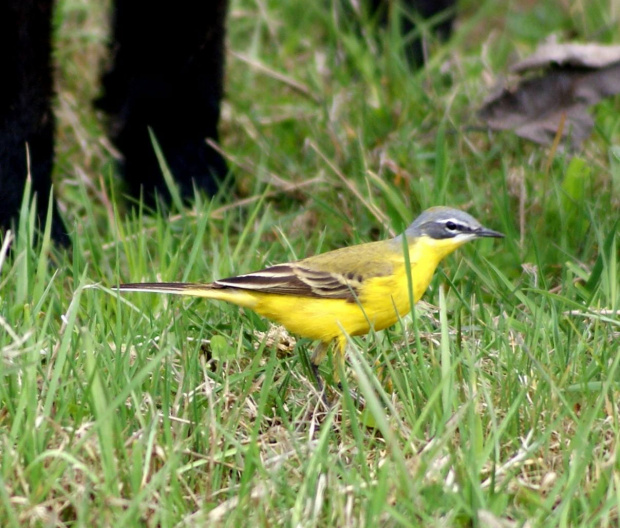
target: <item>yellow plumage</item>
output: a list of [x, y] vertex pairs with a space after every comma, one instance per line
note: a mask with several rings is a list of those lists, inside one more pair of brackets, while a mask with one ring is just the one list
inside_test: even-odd
[[[336, 358], [343, 363], [347, 336], [367, 334], [371, 329], [380, 330], [390, 326], [411, 310], [407, 269], [411, 273], [414, 303], [418, 301], [426, 290], [439, 263], [444, 257], [469, 240], [482, 236], [499, 237], [504, 235], [483, 227], [470, 215], [455, 209], [437, 207], [428, 210], [415, 220], [404, 234], [393, 239], [348, 247], [307, 258], [296, 262], [276, 265], [257, 272], [203, 284], [181, 283], [144, 283], [119, 285], [120, 290], [171, 293], [221, 300], [251, 309], [262, 316], [280, 323], [293, 333], [322, 342], [313, 356], [312, 362], [315, 367], [323, 360], [328, 343], [336, 342]], [[402, 236], [406, 239], [409, 263], [407, 268]], [[334, 378], [338, 381], [338, 368], [334, 365]]]

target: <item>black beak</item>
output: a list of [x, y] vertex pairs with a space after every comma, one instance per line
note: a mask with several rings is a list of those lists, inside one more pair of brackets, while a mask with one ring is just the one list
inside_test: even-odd
[[484, 227], [480, 227], [475, 231], [475, 235], [478, 237], [484, 237], [503, 238], [506, 236], [505, 235], [501, 233]]

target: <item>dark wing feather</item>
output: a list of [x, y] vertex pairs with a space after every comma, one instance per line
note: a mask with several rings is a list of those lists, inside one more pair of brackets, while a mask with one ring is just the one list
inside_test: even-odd
[[297, 295], [307, 297], [343, 299], [355, 302], [359, 289], [364, 279], [359, 275], [348, 279], [342, 275], [320, 270], [311, 269], [297, 263], [277, 265], [257, 272], [215, 281], [212, 286], [244, 289], [273, 294]]

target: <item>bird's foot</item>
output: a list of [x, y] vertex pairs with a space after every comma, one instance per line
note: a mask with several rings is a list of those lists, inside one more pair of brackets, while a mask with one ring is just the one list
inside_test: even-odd
[[[363, 396], [353, 389], [348, 389], [349, 395], [355, 404], [359, 411], [363, 411], [365, 408], [365, 400]], [[337, 386], [340, 392], [343, 393], [344, 391], [344, 387], [340, 381]]]

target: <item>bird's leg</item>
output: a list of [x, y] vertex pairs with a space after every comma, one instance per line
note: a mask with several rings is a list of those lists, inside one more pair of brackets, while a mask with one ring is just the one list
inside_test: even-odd
[[[319, 366], [326, 356], [329, 345], [329, 343], [321, 342], [316, 347], [310, 359], [310, 363], [314, 380], [323, 402], [328, 409], [332, 406], [328, 399], [324, 383], [320, 375]], [[335, 343], [333, 351], [333, 380], [338, 390], [342, 393], [344, 389], [340, 377], [340, 373], [344, 372], [346, 344], [346, 339], [344, 336]], [[352, 389], [349, 389], [350, 396], [359, 410], [365, 409], [365, 402], [364, 398]]]
[[[346, 350], [347, 342], [345, 337], [339, 340], [334, 350], [334, 355], [333, 359], [334, 363], [334, 372], [333, 376], [339, 390], [342, 394], [344, 392], [344, 388], [340, 378], [340, 371], [344, 374]], [[353, 389], [349, 389], [349, 394], [356, 406], [361, 412], [365, 407], [365, 399]]]
[[331, 405], [327, 397], [324, 384], [320, 374], [319, 367], [327, 352], [328, 344], [321, 341], [316, 347], [310, 359], [310, 364], [315, 383], [318, 391], [325, 406], [329, 409]]
[[311, 368], [315, 384], [319, 393], [324, 393], [324, 384], [320, 374], [319, 367], [319, 366], [312, 363], [311, 364]]

